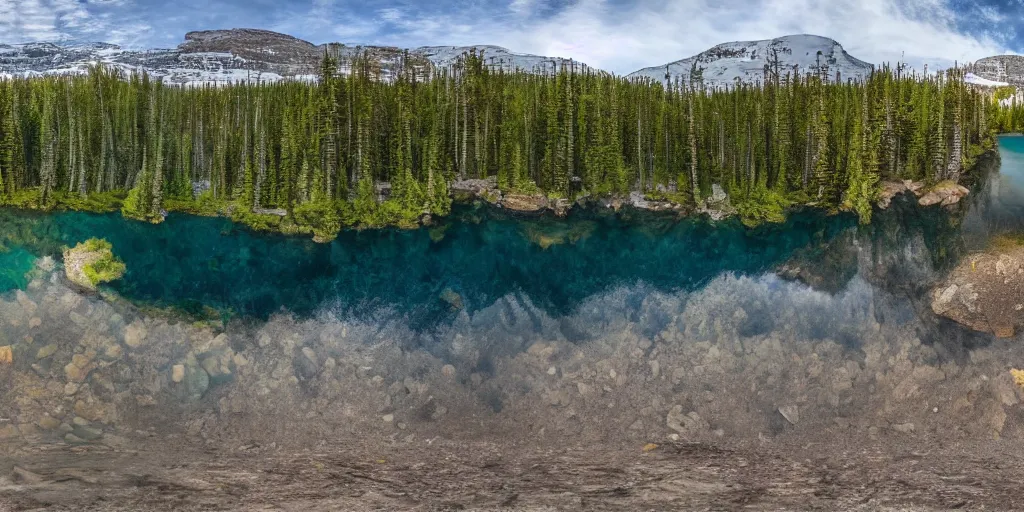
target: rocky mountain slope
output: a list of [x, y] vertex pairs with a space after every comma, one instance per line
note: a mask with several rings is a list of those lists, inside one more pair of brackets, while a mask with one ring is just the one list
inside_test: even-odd
[[1024, 56], [1020, 55], [999, 55], [980, 59], [968, 67], [971, 72], [981, 78], [995, 82], [1001, 82], [1020, 87], [1024, 85]]
[[841, 80], [863, 78], [871, 72], [873, 66], [849, 55], [837, 41], [828, 38], [811, 35], [791, 35], [770, 40], [735, 42], [720, 44], [698, 55], [659, 66], [645, 68], [630, 74], [629, 77], [648, 77], [655, 80], [678, 80], [687, 84], [693, 67], [703, 68], [702, 74], [705, 84], [709, 87], [733, 86], [738, 81], [753, 83], [764, 80], [766, 65], [776, 65], [781, 75], [796, 72], [800, 74], [819, 73], [833, 81], [838, 76]]
[[289, 79], [308, 80], [316, 76], [321, 58], [326, 51], [339, 58], [341, 73], [349, 73], [352, 57], [368, 51], [382, 76], [387, 77], [393, 74], [403, 60], [423, 74], [435, 67], [443, 68], [451, 65], [464, 53], [474, 50], [484, 55], [486, 65], [507, 70], [548, 71], [570, 63], [569, 59], [515, 53], [497, 46], [441, 46], [406, 49], [384, 46], [361, 46], [333, 43], [318, 45], [284, 34], [259, 29], [232, 29], [190, 32], [186, 34], [184, 43], [173, 49], [129, 50], [108, 43], [32, 43], [0, 46], [0, 76], [35, 76], [51, 74], [78, 74], [87, 72], [89, 66], [99, 63], [127, 72], [143, 71], [168, 83], [183, 84], [224, 83]]

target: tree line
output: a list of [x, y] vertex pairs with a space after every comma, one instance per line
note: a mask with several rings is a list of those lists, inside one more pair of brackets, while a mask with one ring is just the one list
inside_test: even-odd
[[809, 204], [832, 210], [852, 210], [868, 221], [879, 180], [958, 180], [999, 131], [1018, 130], [1024, 121], [1021, 107], [1001, 108], [996, 95], [965, 84], [960, 69], [924, 77], [883, 66], [862, 82], [765, 66], [764, 82], [707, 90], [696, 67], [689, 82], [623, 78], [575, 64], [563, 66], [557, 73], [539, 74], [488, 69], [481, 54], [469, 53], [448, 69], [436, 69], [425, 79], [409, 65], [385, 80], [368, 56], [349, 61], [350, 74], [338, 74], [338, 62], [325, 54], [317, 84], [290, 82], [197, 87], [166, 86], [143, 75], [124, 76], [98, 66], [87, 75], [0, 80], [0, 204], [34, 208], [119, 209], [127, 216], [157, 222], [166, 210], [228, 215], [257, 228], [315, 235], [325, 241], [347, 226], [415, 226], [426, 215], [445, 215], [451, 206], [449, 185], [459, 179], [492, 178], [505, 191], [571, 199], [628, 195], [632, 191], [694, 207], [704, 202], [718, 183], [747, 218], [772, 220], [789, 204]]

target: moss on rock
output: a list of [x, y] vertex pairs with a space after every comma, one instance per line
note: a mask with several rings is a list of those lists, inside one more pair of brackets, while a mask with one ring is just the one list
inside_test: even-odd
[[111, 244], [105, 240], [93, 238], [80, 243], [73, 248], [66, 249], [63, 253], [66, 277], [75, 284], [85, 289], [95, 291], [99, 284], [110, 282], [121, 278], [126, 270], [126, 265], [113, 255]]

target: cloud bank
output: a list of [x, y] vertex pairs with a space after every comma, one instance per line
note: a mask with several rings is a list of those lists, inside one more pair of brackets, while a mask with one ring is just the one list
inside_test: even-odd
[[895, 62], [901, 59], [918, 68], [927, 63], [934, 68], [1024, 49], [1013, 23], [1024, 11], [1016, 0], [782, 0], [438, 0], [430, 2], [410, 0], [226, 0], [217, 1], [183, 0], [172, 3], [150, 0], [0, 0], [0, 42], [19, 42], [49, 40], [101, 40], [133, 47], [175, 46], [189, 30], [241, 27], [255, 27], [281, 31], [317, 43], [333, 41], [397, 46], [495, 44], [520, 52], [575, 58], [590, 65], [623, 74], [642, 68], [685, 58], [724, 41], [764, 39], [802, 32], [837, 39], [853, 56], [874, 63]]

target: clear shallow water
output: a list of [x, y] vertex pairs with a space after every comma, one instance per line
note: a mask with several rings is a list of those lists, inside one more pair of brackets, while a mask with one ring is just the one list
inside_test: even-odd
[[1001, 166], [998, 173], [991, 173], [976, 193], [969, 197], [969, 207], [964, 219], [964, 235], [971, 249], [983, 248], [993, 236], [1005, 234], [1016, 234], [1024, 232], [1024, 135], [1002, 136], [999, 142], [1000, 146]]
[[[651, 293], [682, 293], [699, 290], [723, 274], [758, 277], [793, 259], [818, 277], [814, 283], [836, 294], [864, 269], [864, 259], [853, 254], [864, 247], [889, 280], [920, 286], [972, 244], [969, 239], [989, 237], [993, 231], [1009, 229], [1024, 218], [1024, 137], [1002, 138], [1003, 172], [985, 181], [982, 192], [973, 196], [963, 217], [936, 208], [919, 210], [910, 200], [898, 200], [889, 211], [878, 214], [871, 225], [857, 227], [855, 217], [808, 212], [794, 213], [786, 223], [749, 229], [734, 221], [715, 224], [701, 219], [682, 220], [650, 213], [577, 210], [567, 219], [513, 217], [489, 208], [460, 207], [444, 225], [410, 231], [388, 230], [343, 233], [333, 244], [317, 244], [301, 238], [253, 233], [224, 219], [171, 215], [158, 226], [123, 219], [117, 214], [100, 215], [70, 212], [41, 215], [0, 209], [0, 241], [10, 250], [0, 255], [0, 291], [23, 286], [34, 254], [58, 255], [61, 248], [94, 236], [108, 239], [129, 270], [112, 288], [131, 300], [198, 311], [203, 305], [261, 319], [283, 309], [305, 317], [327, 310], [372, 321], [396, 320], [415, 330], [453, 323], [460, 310], [450, 304], [458, 301], [469, 314], [490, 310], [504, 298], [514, 294], [552, 317], [566, 316], [611, 290], [643, 291], [623, 295], [621, 300], [639, 305]], [[768, 287], [783, 286], [775, 280]]]

